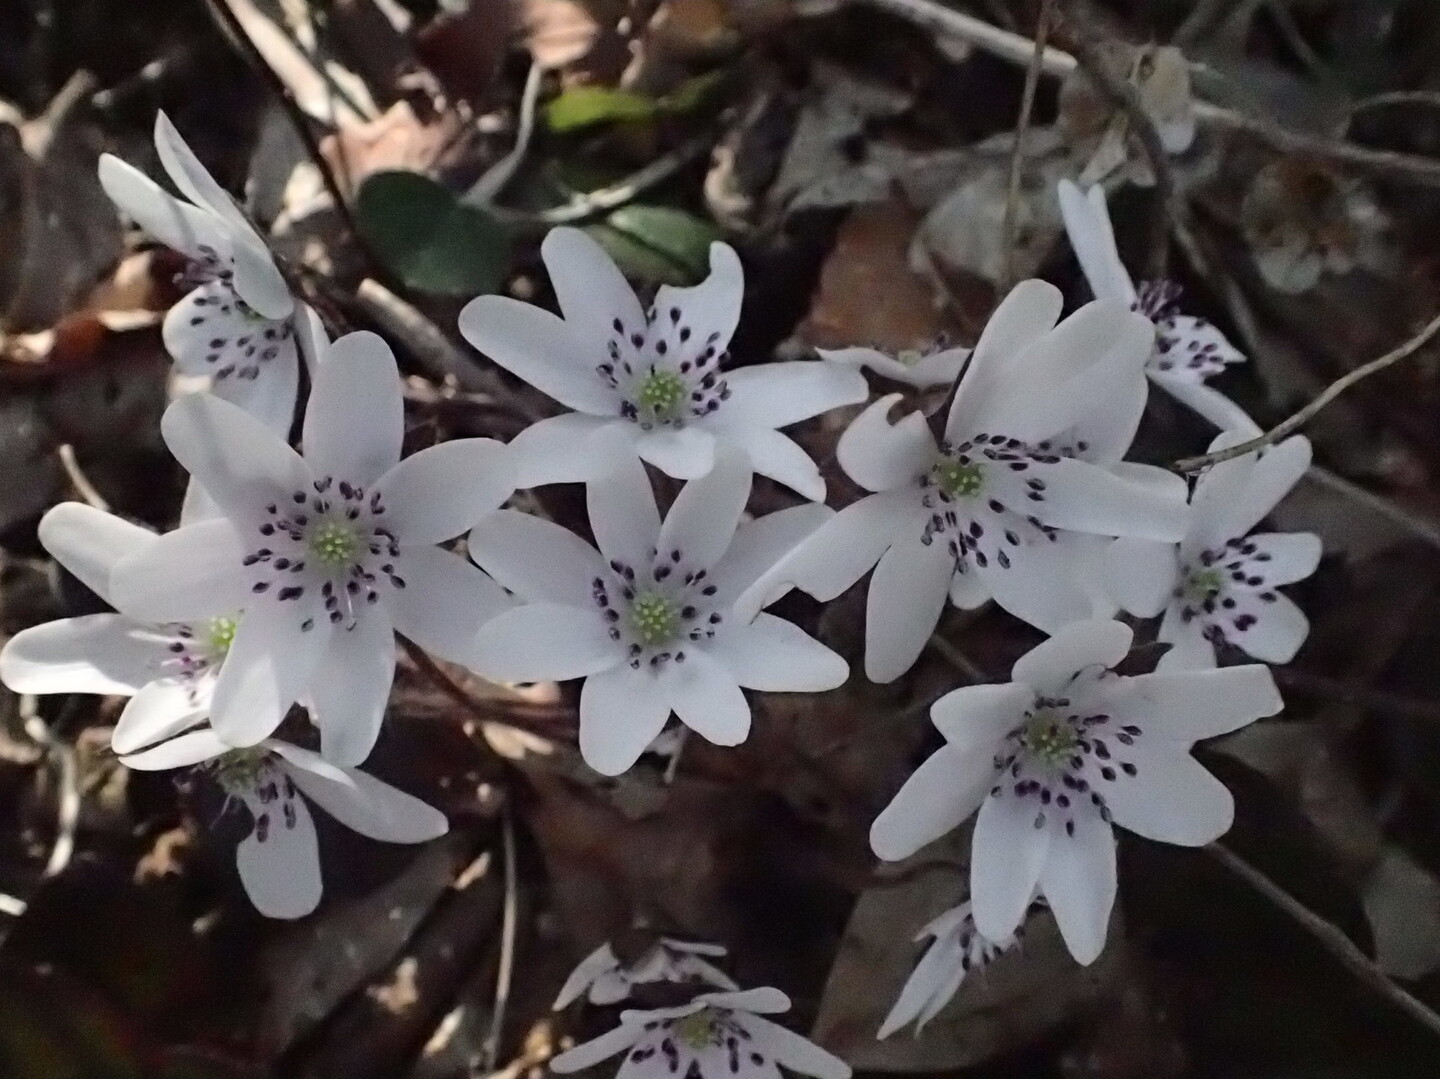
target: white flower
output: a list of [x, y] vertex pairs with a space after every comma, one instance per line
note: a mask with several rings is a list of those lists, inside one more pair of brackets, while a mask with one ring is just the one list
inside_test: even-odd
[[459, 556], [437, 546], [510, 497], [514, 482], [506, 448], [490, 439], [446, 441], [400, 461], [404, 409], [397, 369], [388, 347], [374, 334], [356, 332], [338, 340], [317, 372], [304, 423], [304, 457], [236, 406], [207, 394], [190, 395], [169, 406], [161, 426], [170, 449], [219, 507], [223, 517], [184, 525], [118, 562], [110, 583], [116, 607], [138, 620], [161, 621], [228, 618], [244, 610], [213, 691], [210, 716], [218, 735], [237, 747], [253, 745], [272, 734], [293, 702], [304, 701], [320, 729], [325, 758], [349, 767], [365, 759], [378, 734], [394, 672], [396, 631], [444, 659], [465, 656], [481, 623], [509, 604], [501, 589]]
[[1146, 366], [1146, 372], [1157, 385], [1221, 429], [1260, 433], [1259, 427], [1239, 406], [1204, 382], [1230, 364], [1243, 362], [1245, 358], [1208, 320], [1179, 313], [1176, 304], [1181, 288], [1171, 281], [1142, 282], [1137, 288], [1119, 258], [1103, 188], [1097, 184], [1084, 193], [1068, 179], [1059, 181], [1059, 200], [1069, 239], [1095, 297], [1123, 301], [1155, 323], [1157, 335], [1153, 353]]
[[891, 356], [872, 348], [852, 347], [835, 350], [816, 349], [821, 357], [828, 362], [855, 367], [865, 367], [875, 374], [922, 389], [950, 385], [958, 377], [971, 351], [965, 348], [908, 349]]
[[740, 525], [753, 478], [738, 454], [722, 450], [709, 474], [685, 485], [662, 523], [644, 466], [633, 456], [587, 488], [589, 516], [599, 551], [556, 524], [510, 510], [484, 517], [469, 536], [472, 558], [525, 603], [484, 625], [469, 665], [491, 680], [510, 682], [585, 678], [579, 709], [579, 746], [588, 765], [607, 776], [625, 772], [660, 732], [671, 713], [710, 742], [732, 746], [747, 738], [751, 711], [741, 689], [813, 692], [838, 687], [848, 675], [845, 661], [792, 624], [762, 612], [751, 620], [736, 617], [735, 608], [776, 560], [832, 514], [822, 505], [803, 505]]
[[1004, 940], [1019, 925], [1038, 888], [1051, 907], [1071, 953], [1086, 965], [1101, 953], [1116, 892], [1116, 859], [1112, 823], [1155, 841], [1198, 847], [1215, 840], [1231, 826], [1234, 802], [1228, 790], [1189, 754], [1195, 741], [1226, 734], [1281, 709], [1282, 702], [1268, 668], [1259, 665], [1125, 677], [1110, 671], [1129, 651], [1133, 632], [1120, 622], [1076, 622], [1016, 661], [1009, 684], [964, 687], [936, 702], [930, 715], [947, 743], [918, 768], [871, 827], [871, 846], [886, 860], [902, 859], [954, 828], [979, 809], [972, 842], [970, 893], [976, 929], [990, 940]]
[[242, 883], [256, 908], [267, 917], [293, 919], [310, 914], [319, 903], [322, 887], [316, 830], [302, 793], [347, 827], [371, 838], [396, 843], [421, 843], [444, 834], [449, 827], [444, 815], [422, 801], [356, 769], [337, 767], [308, 750], [270, 738], [251, 748], [233, 749], [208, 727], [186, 733], [155, 746], [121, 757], [122, 763], [137, 770], [165, 770], [199, 765], [212, 775], [230, 797], [243, 803], [251, 818], [251, 833], [237, 845], [236, 858]]
[[[867, 388], [860, 372], [820, 361], [767, 363], [732, 371], [720, 370], [740, 314], [744, 275], [736, 253], [723, 243], [711, 245], [711, 276], [688, 290], [661, 286], [647, 314], [617, 267], [592, 239], [576, 229], [558, 228], [549, 233], [541, 248], [564, 318], [505, 296], [482, 296], [469, 303], [460, 316], [460, 331], [479, 351], [575, 412], [535, 422], [512, 442], [521, 486], [589, 480], [607, 471], [617, 459], [634, 454], [681, 480], [701, 477], [711, 469], [718, 443], [739, 447], [755, 470], [818, 502], [825, 498], [825, 485], [816, 465], [796, 443], [777, 430], [839, 406], [865, 400]], [[623, 439], [595, 438], [596, 432], [621, 432]]]
[[215, 393], [241, 406], [282, 434], [288, 433], [294, 414], [298, 388], [298, 354], [307, 348], [319, 322], [313, 311], [293, 297], [262, 238], [188, 147], [163, 112], [156, 117], [155, 142], [163, 167], [188, 202], [176, 199], [135, 168], [108, 153], [100, 158], [99, 179], [110, 199], [154, 238], [193, 260], [184, 280], [195, 287], [167, 315], [162, 332], [166, 348], [182, 373], [211, 377]]
[[818, 1079], [850, 1079], [850, 1067], [809, 1040], [762, 1017], [789, 1010], [790, 1002], [786, 995], [773, 987], [741, 991], [700, 994], [687, 1004], [671, 1008], [623, 1011], [619, 1027], [554, 1057], [549, 1063], [553, 1072], [568, 1073], [588, 1068], [618, 1053], [626, 1052], [616, 1079], [779, 1079], [778, 1065]]
[[[1190, 527], [1179, 546], [1131, 540], [1118, 540], [1109, 551], [1109, 574], [1113, 596], [1126, 610], [1146, 618], [1165, 612], [1158, 637], [1173, 647], [1160, 661], [1160, 668], [1204, 668], [1216, 665], [1216, 646], [1225, 643], [1268, 663], [1287, 663], [1294, 657], [1310, 630], [1306, 615], [1277, 588], [1306, 578], [1316, 570], [1323, 549], [1319, 537], [1310, 533], [1249, 533], [1286, 496], [1310, 466], [1311, 444], [1302, 436], [1295, 436], [1259, 454], [1252, 453], [1213, 465], [1196, 481]], [[1220, 435], [1212, 450], [1245, 439], [1243, 434]]]
[[682, 983], [701, 983], [721, 989], [734, 991], [740, 988], [726, 975], [703, 957], [725, 956], [726, 948], [717, 945], [659, 937], [636, 958], [628, 963], [621, 960], [610, 943], [603, 944], [583, 960], [566, 980], [553, 1005], [553, 1010], [561, 1010], [584, 994], [590, 1003], [603, 1006], [617, 1003], [630, 997], [633, 986], [658, 982]]
[[880, 399], [854, 421], [838, 442], [837, 460], [855, 482], [874, 493], [849, 506], [823, 525], [767, 576], [767, 595], [789, 583], [824, 601], [836, 597], [875, 565], [867, 605], [865, 671], [874, 682], [893, 681], [913, 664], [940, 617], [947, 594], [957, 606], [973, 609], [992, 597], [1009, 612], [1049, 632], [1097, 612], [1092, 565], [1102, 552], [1093, 537], [1138, 536], [1176, 541], [1185, 530], [1185, 484], [1162, 470], [1122, 464], [1143, 410], [1147, 389], [1142, 369], [1154, 334], [1148, 322], [1113, 301], [1096, 301], [1055, 327], [1062, 301], [1056, 288], [1030, 280], [1017, 287], [997, 309], [974, 352], [949, 415], [943, 444], [938, 446], [923, 416], [912, 412], [893, 425], [886, 416], [898, 396]]
[[894, 1005], [879, 1029], [876, 1039], [884, 1039], [913, 1021], [916, 1036], [954, 997], [969, 974], [983, 969], [1005, 952], [1016, 946], [1024, 933], [1023, 924], [1000, 940], [992, 941], [977, 932], [971, 910], [971, 904], [967, 901], [941, 915], [923, 928], [913, 939], [918, 942], [931, 937], [931, 943], [905, 983]]

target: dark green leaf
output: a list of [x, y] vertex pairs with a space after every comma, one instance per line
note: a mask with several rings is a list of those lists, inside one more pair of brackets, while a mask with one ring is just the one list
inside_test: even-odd
[[610, 254], [627, 276], [660, 284], [692, 285], [708, 274], [710, 244], [722, 238], [713, 223], [682, 210], [663, 206], [632, 204], [612, 212], [603, 222], [589, 226], [586, 231]]
[[560, 134], [601, 123], [621, 121], [642, 121], [651, 119], [660, 111], [661, 105], [655, 99], [626, 90], [589, 86], [578, 86], [563, 92], [546, 106], [545, 119], [549, 129]]

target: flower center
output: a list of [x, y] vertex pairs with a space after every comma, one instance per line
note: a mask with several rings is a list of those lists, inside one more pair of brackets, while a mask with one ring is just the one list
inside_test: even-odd
[[664, 596], [656, 593], [641, 593], [634, 598], [630, 610], [630, 623], [633, 632], [638, 641], [646, 647], [657, 647], [674, 639], [680, 628], [680, 613], [675, 604]]
[[962, 497], [969, 498], [977, 496], [984, 489], [984, 470], [980, 464], [972, 461], [963, 462], [949, 457], [941, 459], [933, 468], [931, 474], [935, 483], [944, 494], [950, 498]]
[[320, 523], [310, 534], [308, 544], [312, 556], [321, 565], [331, 570], [338, 570], [354, 563], [361, 550], [361, 538], [355, 526], [338, 521], [331, 520]]
[[1186, 599], [1199, 603], [1215, 598], [1223, 589], [1224, 580], [1222, 572], [1215, 567], [1193, 571], [1186, 579], [1183, 590]]
[[921, 350], [920, 349], [903, 349], [895, 354], [896, 361], [905, 367], [912, 367], [918, 364], [927, 354]]
[[261, 776], [269, 768], [270, 751], [260, 746], [232, 750], [205, 763], [203, 767], [212, 773], [216, 781], [228, 794], [235, 795], [254, 790]]
[[686, 383], [674, 372], [662, 369], [654, 369], [641, 381], [637, 394], [637, 404], [658, 418], [666, 418], [671, 416], [686, 397], [687, 389]]
[[1022, 727], [1019, 740], [1022, 747], [1032, 756], [1052, 766], [1058, 766], [1067, 761], [1075, 754], [1080, 738], [1074, 727], [1056, 712], [1045, 709], [1029, 715]]
[[233, 643], [237, 628], [237, 622], [234, 618], [218, 617], [210, 620], [207, 627], [206, 642], [213, 653], [215, 662], [221, 661], [228, 652]]
[[706, 1007], [694, 1013], [680, 1018], [675, 1022], [673, 1030], [676, 1037], [693, 1050], [699, 1050], [719, 1042], [720, 1025], [718, 1016], [713, 1009]]

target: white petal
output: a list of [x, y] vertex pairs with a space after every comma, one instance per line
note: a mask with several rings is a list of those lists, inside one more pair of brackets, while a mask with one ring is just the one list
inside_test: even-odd
[[[1233, 798], [1224, 784], [1186, 753], [1156, 746], [1143, 752], [1132, 751], [1139, 771], [1133, 779], [1120, 778], [1114, 783], [1095, 784], [1097, 791], [1104, 797], [1116, 824], [1148, 839], [1185, 846], [1202, 846], [1222, 836], [1233, 822], [1234, 809]], [[1144, 749], [1143, 738], [1136, 748]]]
[[1032, 279], [1022, 281], [1002, 300], [989, 319], [967, 365], [946, 423], [946, 440], [955, 443], [963, 440], [966, 432], [973, 432], [981, 410], [1007, 379], [1010, 367], [1027, 347], [1052, 331], [1063, 309], [1063, 298], [1059, 290], [1046, 282]]
[[1152, 372], [1150, 376], [1154, 382], [1172, 396], [1223, 431], [1242, 431], [1247, 438], [1259, 436], [1263, 430], [1240, 406], [1219, 391], [1202, 383]]
[[[657, 290], [654, 307], [658, 317], [665, 317], [690, 328], [695, 340], [706, 341], [711, 339], [717, 353], [723, 353], [728, 346], [739, 320], [744, 290], [743, 267], [734, 250], [724, 243], [711, 243], [709, 250], [709, 274], [699, 285], [688, 288], [663, 286]], [[679, 311], [679, 318], [675, 318], [671, 311]]]
[[673, 478], [688, 480], [707, 475], [713, 466], [716, 453], [716, 442], [713, 433], [695, 426], [691, 426], [679, 430], [669, 429], [658, 431], [640, 432], [635, 440], [634, 447], [638, 456]]
[[961, 962], [961, 951], [956, 940], [936, 940], [926, 950], [902, 988], [895, 1002], [875, 1035], [881, 1041], [918, 1018], [930, 1004]]
[[192, 479], [186, 486], [179, 517], [179, 527], [225, 516], [218, 505], [204, 490], [199, 483]]
[[1053, 633], [1078, 620], [1091, 618], [1095, 601], [1087, 586], [1086, 576], [1092, 574], [1086, 542], [1097, 538], [1075, 533], [1061, 532], [1051, 539], [1037, 535], [1022, 546], [1007, 547], [1009, 566], [992, 559], [983, 567], [971, 566], [968, 575], [978, 577], [987, 593], [1007, 612], [1047, 633]]
[[404, 549], [396, 567], [407, 585], [402, 589], [392, 589], [385, 597], [396, 631], [433, 655], [453, 662], [468, 663], [481, 627], [511, 606], [511, 601], [494, 581], [457, 554], [429, 545]]
[[1246, 541], [1257, 549], [1254, 557], [1265, 560], [1264, 575], [1267, 589], [1305, 579], [1315, 572], [1322, 554], [1322, 543], [1320, 537], [1312, 533], [1258, 533], [1249, 536]]
[[788, 1069], [820, 1079], [850, 1079], [851, 1069], [846, 1063], [806, 1038], [759, 1016], [740, 1013], [735, 1017], [751, 1034], [758, 1049]]
[[1054, 695], [1066, 686], [1078, 672], [1112, 668], [1128, 653], [1133, 639], [1133, 631], [1122, 623], [1112, 620], [1077, 622], [1063, 629], [1016, 661], [1012, 670], [1012, 678], [1029, 686], [1041, 695]]
[[586, 493], [588, 516], [599, 550], [607, 560], [618, 560], [634, 567], [648, 562], [657, 546], [661, 527], [659, 513], [651, 485], [643, 465], [634, 456], [627, 456], [616, 463], [613, 469], [588, 484]]
[[1099, 185], [1092, 186], [1084, 193], [1067, 178], [1059, 181], [1058, 193], [1062, 216], [1068, 237], [1094, 295], [1098, 298], [1114, 298], [1130, 303], [1136, 299], [1136, 291], [1130, 276], [1120, 261], [1107, 208], [1104, 189]]
[[285, 743], [271, 742], [270, 747], [290, 765], [286, 770], [301, 791], [337, 820], [358, 833], [377, 840], [396, 843], [418, 843], [428, 841], [446, 833], [449, 826], [444, 814], [422, 801], [359, 770], [340, 768], [314, 753]]
[[1312, 457], [1310, 441], [1302, 436], [1294, 436], [1265, 451], [1251, 467], [1240, 490], [1232, 492], [1233, 497], [1208, 506], [1202, 517], [1197, 507], [1197, 527], [1208, 542], [1215, 543], [1246, 535], [1286, 496], [1308, 469]]
[[755, 1014], [776, 1014], [788, 1011], [791, 1006], [791, 1002], [784, 992], [772, 987], [758, 987], [745, 990], [701, 994], [696, 999], [715, 1006]]
[[209, 727], [182, 734], [159, 745], [141, 752], [122, 756], [120, 761], [127, 767], [141, 771], [161, 770], [188, 767], [219, 756], [230, 751], [231, 747], [226, 743]]
[[818, 692], [839, 687], [848, 678], [848, 666], [843, 658], [789, 622], [761, 612], [751, 624], [726, 627], [708, 647], [711, 654], [726, 667], [741, 687], [768, 692]]
[[1081, 811], [1073, 816], [1074, 832], [1068, 834], [1054, 822], [1049, 826], [1052, 834], [1044, 867], [1040, 877], [1040, 887], [1056, 918], [1062, 935], [1073, 957], [1082, 965], [1090, 965], [1103, 950], [1117, 889], [1116, 851], [1112, 828], [1097, 813]]
[[348, 621], [336, 625], [323, 655], [310, 678], [306, 704], [321, 735], [323, 756], [337, 766], [354, 767], [367, 759], [380, 731], [394, 677], [396, 653], [393, 626], [387, 612], [378, 604], [363, 611], [353, 627]]
[[332, 624], [322, 615], [313, 618], [312, 627], [306, 632], [300, 625], [309, 615], [319, 615], [318, 606], [307, 608], [274, 601], [248, 607], [238, 626], [217, 680], [211, 706], [212, 723], [217, 734], [232, 746], [243, 747], [255, 745], [273, 733], [290, 709], [305, 693], [332, 633]]
[[[306, 916], [318, 906], [322, 892], [317, 837], [310, 811], [301, 798], [279, 798], [264, 805], [253, 795], [245, 800], [256, 820], [256, 830], [238, 845], [236, 855], [240, 878], [252, 903], [261, 914], [271, 918], [292, 919]], [[259, 838], [263, 827], [264, 839]]]
[[[270, 370], [283, 351], [293, 356], [295, 344], [285, 336], [288, 321], [258, 319], [238, 297], [232, 287], [223, 280], [211, 280], [194, 288], [169, 310], [162, 324], [162, 341], [180, 371], [193, 376], [213, 377], [216, 388], [257, 381]], [[288, 435], [288, 427], [279, 434]]]
[[672, 709], [682, 722], [712, 743], [725, 746], [739, 745], [748, 736], [751, 720], [750, 707], [734, 676], [715, 658], [697, 649], [685, 651], [685, 662], [668, 662], [660, 675], [660, 682]]
[[1158, 640], [1173, 646], [1161, 658], [1157, 666], [1159, 670], [1191, 670], [1212, 668], [1216, 666], [1216, 658], [1214, 646], [1205, 636], [1202, 623], [1197, 619], [1186, 622], [1182, 619], [1179, 605], [1173, 604], [1167, 607], [1157, 635]]
[[866, 367], [874, 373], [921, 389], [952, 384], [970, 355], [970, 349], [951, 348], [919, 355], [912, 354], [904, 359], [889, 356], [872, 348], [852, 347], [835, 350], [816, 349], [820, 356], [827, 362], [853, 367]]
[[1106, 590], [1124, 610], [1141, 617], [1154, 617], [1161, 612], [1178, 582], [1179, 574], [1178, 552], [1175, 544], [1127, 537], [1115, 540], [1106, 547], [1103, 564]]
[[987, 684], [961, 687], [947, 694], [934, 703], [930, 713], [932, 721], [950, 745], [958, 751], [982, 755], [993, 754], [995, 747], [1005, 735], [1023, 721], [1025, 711], [1033, 704], [1035, 694], [1030, 687], [1013, 682], [1002, 684]]
[[0, 652], [0, 679], [12, 692], [30, 694], [81, 693], [130, 695], [160, 675], [160, 664], [167, 658], [166, 641], [160, 639], [152, 627], [117, 614], [98, 614], [54, 621], [23, 630], [10, 639]]
[[177, 735], [205, 721], [208, 713], [208, 695], [201, 701], [190, 684], [174, 679], [151, 681], [128, 701], [112, 734], [111, 749], [118, 754], [132, 753]]
[[539, 602], [512, 609], [487, 622], [478, 632], [468, 664], [489, 680], [505, 682], [560, 681], [594, 674], [616, 665], [623, 659], [623, 647], [609, 637], [608, 626], [597, 609], [550, 602]]
[[864, 670], [871, 682], [892, 682], [913, 665], [936, 626], [948, 596], [949, 581], [954, 571], [954, 560], [943, 542], [923, 543], [919, 527], [906, 528], [880, 559], [871, 580], [867, 601]]
[[505, 588], [528, 601], [546, 600], [577, 605], [585, 603], [591, 595], [593, 581], [607, 572], [604, 561], [592, 547], [569, 530], [551, 521], [514, 510], [501, 510], [484, 516], [469, 534], [468, 547], [471, 558]]
[[790, 584], [823, 601], [833, 599], [853, 585], [875, 564], [893, 543], [921, 533], [926, 519], [914, 491], [907, 491], [868, 496], [846, 507], [817, 529], [760, 579], [770, 588]]
[[619, 960], [608, 942], [598, 947], [578, 964], [567, 978], [552, 1005], [552, 1010], [557, 1011], [562, 1010], [575, 1000], [603, 973], [614, 970], [619, 967]]
[[1184, 537], [1190, 515], [1178, 489], [1171, 495], [1156, 489], [1153, 485], [1134, 483], [1097, 466], [1067, 457], [1052, 464], [1032, 463], [1023, 476], [1045, 482], [1044, 502], [1037, 505], [1037, 514], [1047, 525], [1105, 536], [1129, 536], [1175, 542]]
[[330, 476], [367, 489], [399, 462], [404, 428], [403, 401], [398, 369], [390, 348], [377, 334], [362, 331], [345, 335], [333, 342], [327, 361], [316, 370], [306, 410], [302, 441], [303, 453], [316, 477]]
[[1244, 601], [1235, 613], [1249, 613], [1256, 619], [1244, 630], [1237, 630], [1233, 625], [1226, 627], [1227, 638], [1253, 658], [1269, 663], [1284, 664], [1292, 660], [1308, 635], [1309, 620], [1294, 602], [1282, 594], [1272, 593], [1274, 598], [1268, 601], [1251, 598]]
[[1114, 716], [1129, 718], [1143, 727], [1146, 736], [1154, 734], [1186, 745], [1232, 732], [1260, 718], [1277, 714], [1283, 707], [1283, 701], [1268, 667], [1259, 664], [1194, 671], [1167, 671], [1129, 678], [1126, 696], [1110, 703]]
[[141, 620], [152, 622], [185, 621], [209, 617], [230, 617], [253, 598], [243, 575], [244, 546], [230, 521], [221, 519], [198, 522], [156, 538], [141, 549], [119, 560], [111, 577], [112, 602], [121, 611]]
[[723, 557], [710, 569], [709, 580], [717, 589], [715, 602], [720, 605], [735, 603], [739, 619], [748, 619], [758, 611], [768, 597], [764, 588], [752, 590], [752, 586], [826, 522], [835, 516], [833, 511], [821, 504], [807, 504], [778, 511], [740, 524]]
[[614, 463], [606, 451], [611, 445], [607, 440], [595, 437], [601, 429], [620, 421], [579, 413], [567, 413], [532, 423], [509, 443], [517, 488], [529, 488], [556, 483], [583, 482], [604, 474]]
[[157, 540], [157, 534], [81, 502], [64, 502], [53, 507], [42, 517], [38, 527], [38, 538], [47, 551], [88, 588], [110, 603], [110, 578], [115, 565], [126, 557], [141, 550]]
[[297, 491], [310, 491], [312, 475], [303, 459], [263, 423], [235, 405], [209, 394], [195, 393], [171, 403], [162, 419], [162, 432], [169, 449], [225, 512], [243, 524], [262, 519], [266, 506]]
[[[1063, 441], [1075, 446], [1079, 459], [1117, 471], [1116, 466], [1130, 449], [1141, 421], [1149, 394], [1149, 382], [1142, 373], [1134, 372], [1132, 376], [1118, 381], [1115, 390], [1076, 423]], [[1155, 469], [1182, 485], [1182, 501], [1188, 496], [1188, 487], [1182, 478], [1163, 469]], [[1085, 449], [1078, 449], [1083, 442]]]
[[1036, 826], [1035, 808], [1028, 801], [1006, 794], [985, 797], [976, 820], [970, 869], [970, 890], [973, 916], [979, 933], [993, 941], [1011, 936], [1023, 920], [1045, 864], [1051, 844], [1050, 828]]
[[470, 438], [445, 441], [402, 460], [379, 480], [374, 489], [386, 506], [385, 522], [396, 537], [404, 544], [432, 544], [452, 538], [501, 505], [515, 492], [515, 476], [508, 448], [494, 439]]
[[312, 375], [329, 357], [331, 343], [323, 321], [313, 307], [303, 303], [298, 303], [293, 320], [298, 350], [305, 362], [306, 370]]
[[862, 402], [868, 397], [868, 386], [859, 371], [818, 360], [801, 360], [759, 364], [727, 372], [724, 379], [732, 394], [715, 415], [719, 422], [750, 427], [782, 428], [805, 420], [840, 406]]
[[275, 346], [277, 354], [262, 365], [256, 378], [233, 377], [214, 381], [211, 392], [244, 410], [282, 438], [288, 439], [293, 424], [298, 395], [298, 353], [293, 340], [286, 340]]
[[472, 300], [459, 315], [459, 330], [469, 343], [491, 360], [568, 408], [598, 416], [618, 415], [619, 400], [614, 390], [603, 383], [595, 368], [604, 356], [605, 340], [594, 338], [551, 313], [509, 297], [486, 295]]
[[996, 772], [992, 756], [945, 745], [920, 765], [873, 823], [870, 832], [870, 846], [877, 856], [889, 862], [906, 858], [959, 825], [974, 812], [995, 780]]
[[606, 776], [618, 775], [631, 768], [663, 728], [671, 713], [669, 698], [655, 675], [647, 669], [635, 670], [624, 662], [587, 677], [581, 690], [579, 742], [582, 757], [591, 768]]
[[642, 1023], [636, 1022], [623, 1024], [591, 1040], [552, 1057], [547, 1064], [551, 1070], [562, 1074], [581, 1071], [628, 1049], [642, 1038], [646, 1033]]
[[[1227, 365], [1243, 362], [1246, 357], [1230, 343], [1219, 329], [1206, 320], [1189, 315], [1176, 313], [1167, 315], [1156, 321], [1159, 334], [1155, 352], [1146, 368], [1157, 380], [1163, 378], [1175, 385], [1181, 384], [1200, 385], [1206, 379], [1223, 372]], [[1222, 430], [1230, 429], [1230, 424], [1215, 420]]]
[[989, 588], [981, 574], [972, 567], [967, 567], [962, 570], [957, 567], [957, 571], [952, 575], [948, 589], [951, 603], [961, 610], [973, 610], [990, 601], [993, 597]]
[[679, 551], [683, 565], [692, 569], [708, 569], [718, 561], [729, 545], [738, 525], [751, 491], [752, 475], [748, 462], [732, 449], [718, 455], [713, 469], [706, 475], [687, 483], [676, 498], [662, 524], [657, 542], [658, 558], [672, 557]]
[[211, 214], [174, 198], [143, 173], [109, 153], [100, 156], [98, 173], [101, 186], [112, 201], [145, 232], [163, 244], [192, 258], [200, 258], [204, 246], [221, 253], [229, 248], [229, 237]]
[[817, 502], [823, 502], [826, 495], [826, 485], [818, 467], [803, 447], [781, 432], [764, 428], [730, 430], [726, 432], [730, 441], [744, 451], [753, 470], [791, 489], [802, 497]]
[[550, 230], [541, 246], [541, 256], [549, 273], [559, 306], [567, 323], [574, 325], [597, 345], [616, 335], [612, 324], [618, 317], [627, 333], [643, 331], [646, 324], [644, 311], [624, 276], [604, 249], [581, 229], [562, 227]]
[[893, 425], [889, 419], [890, 411], [901, 396], [897, 394], [881, 398], [856, 417], [837, 441], [836, 456], [841, 466], [854, 481], [869, 491], [879, 492], [912, 485], [934, 465], [938, 450], [924, 416], [918, 411], [909, 412]]

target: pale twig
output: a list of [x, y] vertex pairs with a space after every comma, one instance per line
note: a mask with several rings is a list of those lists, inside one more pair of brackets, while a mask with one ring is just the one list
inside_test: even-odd
[[37, 697], [27, 694], [20, 697], [19, 712], [26, 734], [45, 750], [57, 764], [59, 792], [58, 799], [56, 836], [42, 876], [49, 877], [57, 875], [67, 867], [73, 856], [81, 806], [78, 767], [74, 748], [54, 734], [39, 714]]
[[673, 785], [677, 775], [680, 762], [689, 739], [690, 727], [681, 724], [677, 737], [677, 743], [675, 751], [668, 762], [662, 778], [663, 785]]
[[1351, 106], [1350, 114], [1352, 119], [1359, 113], [1373, 109], [1399, 105], [1422, 105], [1433, 108], [1440, 108], [1440, 91], [1422, 91], [1398, 91], [1381, 93], [1362, 99]]
[[497, 967], [495, 995], [488, 1034], [482, 1048], [482, 1057], [486, 1074], [493, 1073], [497, 1066], [506, 1012], [512, 989], [516, 939], [518, 924], [518, 885], [514, 815], [511, 801], [507, 800], [503, 809], [502, 833], [505, 893], [502, 911], [500, 950]]
[[1011, 158], [1003, 225], [1005, 259], [1004, 264], [1004, 280], [1000, 283], [999, 294], [1006, 294], [1016, 279], [1015, 262], [1017, 215], [1024, 158], [1024, 141], [1029, 128], [1043, 61], [1045, 45], [1055, 0], [1043, 0], [1037, 22], [1035, 42], [1025, 80]]
[[76, 457], [73, 446], [67, 442], [57, 448], [57, 456], [76, 493], [90, 506], [102, 512], [110, 513], [110, 506], [84, 473]]
[[1209, 854], [1314, 937], [1322, 946], [1362, 983], [1395, 1005], [1433, 1033], [1440, 1035], [1440, 1016], [1393, 981], [1340, 929], [1306, 907], [1259, 870], [1225, 846], [1215, 843], [1205, 848]]
[[[1030, 66], [1035, 49], [1035, 43], [1022, 35], [1001, 29], [974, 16], [947, 7], [933, 0], [857, 0], [867, 6], [889, 12], [937, 35], [958, 38], [986, 52], [1019, 66]], [[1063, 77], [1076, 67], [1075, 57], [1053, 47], [1047, 47], [1042, 50], [1040, 63], [1043, 73], [1055, 77]]]
[[1192, 473], [1213, 464], [1235, 458], [1275, 443], [1296, 431], [1353, 385], [1409, 357], [1422, 348], [1440, 332], [1440, 315], [1428, 323], [1421, 332], [1394, 350], [1355, 369], [1333, 383], [1311, 402], [1264, 434], [1225, 449], [1175, 462], [1172, 468], [1179, 473]]
[[1306, 480], [1355, 502], [1379, 516], [1384, 517], [1416, 538], [1436, 548], [1440, 548], [1440, 523], [1428, 518], [1424, 518], [1389, 500], [1321, 466], [1312, 465], [1306, 474]]
[[533, 135], [539, 94], [543, 83], [544, 70], [540, 64], [532, 62], [523, 88], [518, 118], [515, 144], [509, 153], [484, 173], [459, 200], [464, 203], [486, 209], [499, 196], [523, 162]]

